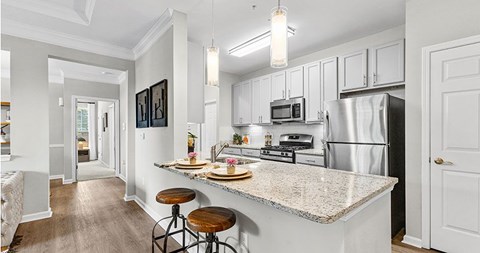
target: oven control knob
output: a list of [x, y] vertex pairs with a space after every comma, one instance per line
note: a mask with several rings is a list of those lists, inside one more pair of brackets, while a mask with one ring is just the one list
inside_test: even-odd
[[283, 152], [281, 154], [282, 156], [285, 155]]

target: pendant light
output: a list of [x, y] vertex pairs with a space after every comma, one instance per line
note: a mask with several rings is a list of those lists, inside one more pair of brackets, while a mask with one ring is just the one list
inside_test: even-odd
[[212, 86], [219, 86], [219, 48], [214, 46], [214, 0], [212, 0], [212, 42], [211, 46], [207, 48], [207, 85]]
[[270, 64], [272, 68], [283, 68], [288, 66], [288, 36], [287, 13], [287, 8], [280, 6], [280, 0], [278, 0], [278, 6], [273, 9], [271, 16], [271, 34], [270, 57]]

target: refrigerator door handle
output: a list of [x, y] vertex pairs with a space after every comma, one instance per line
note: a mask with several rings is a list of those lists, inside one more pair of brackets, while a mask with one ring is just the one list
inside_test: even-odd
[[329, 140], [329, 114], [327, 110], [325, 110], [324, 117], [324, 138], [325, 140]]

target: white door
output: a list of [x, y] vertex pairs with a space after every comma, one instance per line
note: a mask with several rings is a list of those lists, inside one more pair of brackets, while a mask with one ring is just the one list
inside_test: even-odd
[[341, 91], [345, 91], [367, 87], [367, 49], [348, 54], [340, 57], [339, 81]]
[[205, 153], [209, 151], [211, 147], [217, 143], [217, 106], [216, 102], [205, 103], [205, 122], [203, 125], [203, 129], [202, 133], [204, 133], [204, 136], [202, 136], [203, 142], [202, 140], [203, 145], [202, 150]]
[[[321, 112], [325, 111], [324, 110], [324, 106], [325, 102], [339, 99], [338, 98], [338, 85], [337, 58], [335, 57], [333, 58], [325, 59], [320, 62], [321, 78], [322, 95]], [[323, 113], [320, 114], [321, 120], [323, 120]]]
[[261, 77], [261, 82], [260, 95], [261, 101], [260, 105], [261, 109], [260, 122], [262, 124], [267, 124], [271, 123], [270, 111], [271, 93], [271, 76], [263, 76], [265, 77]]
[[404, 82], [404, 39], [396, 41], [381, 45], [370, 49], [370, 73], [369, 77], [370, 83], [374, 86], [379, 86], [388, 84], [399, 83]]
[[240, 102], [240, 106], [239, 110], [240, 116], [240, 122], [242, 125], [246, 125], [251, 124], [252, 120], [252, 85], [251, 81], [247, 81], [241, 84], [241, 95], [239, 96]]
[[262, 94], [261, 79], [262, 78], [258, 78], [253, 80], [252, 81], [252, 124], [260, 124], [261, 122], [261, 117], [263, 110], [262, 106], [262, 102], [264, 94]]
[[242, 92], [242, 88], [241, 85], [238, 84], [233, 86], [232, 95], [233, 104], [232, 102], [233, 118], [233, 125], [240, 125], [240, 106], [241, 108], [240, 101], [240, 97]]
[[430, 67], [431, 107], [431, 141], [430, 145], [431, 169], [431, 247], [442, 251], [459, 253], [466, 252], [480, 252], [480, 43], [476, 43], [433, 52], [431, 56]]
[[321, 100], [322, 94], [321, 90], [320, 69], [320, 62], [317, 62], [306, 65], [304, 68], [304, 72], [305, 77], [304, 77], [306, 93], [306, 122], [316, 122], [320, 121], [321, 106], [322, 102]]
[[285, 71], [283, 71], [272, 74], [271, 79], [272, 77], [272, 88], [271, 92], [272, 100], [282, 100], [286, 98], [285, 90], [286, 86], [286, 80]]
[[303, 66], [292, 68], [286, 71], [286, 77], [287, 93], [287, 97], [288, 99], [295, 98], [300, 98], [304, 96], [304, 81]]

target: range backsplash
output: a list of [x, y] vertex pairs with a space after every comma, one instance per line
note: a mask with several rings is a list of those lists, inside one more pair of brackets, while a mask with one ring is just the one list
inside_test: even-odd
[[267, 132], [271, 133], [273, 136], [273, 145], [278, 145], [279, 141], [279, 136], [282, 134], [291, 134], [296, 133], [305, 134], [309, 134], [314, 136], [314, 148], [322, 148], [323, 129], [323, 125], [317, 124], [310, 124], [288, 123], [278, 124], [266, 126], [256, 126], [236, 127], [235, 130], [236, 133], [245, 134], [249, 134], [250, 143], [253, 145], [264, 145], [264, 137]]

